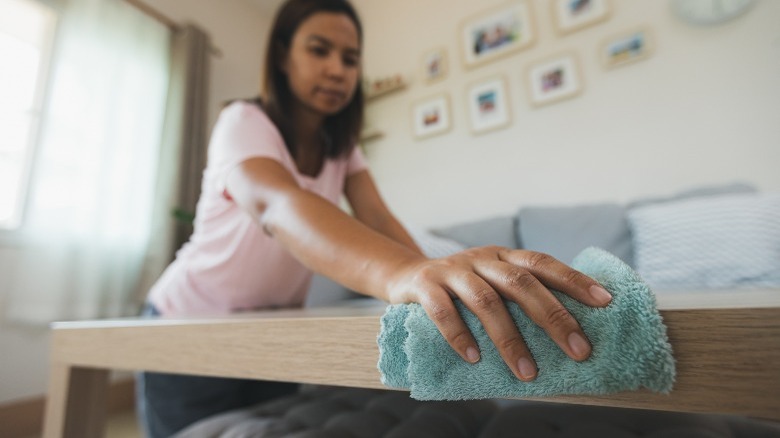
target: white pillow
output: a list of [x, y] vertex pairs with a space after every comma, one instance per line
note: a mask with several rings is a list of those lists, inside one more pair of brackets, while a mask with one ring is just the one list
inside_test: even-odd
[[646, 206], [629, 210], [628, 217], [634, 243], [634, 258], [637, 270], [651, 287], [659, 289], [689, 289], [743, 287], [780, 287], [780, 194], [741, 194], [687, 200]]
[[432, 258], [436, 258], [445, 257], [456, 253], [465, 250], [466, 246], [456, 241], [435, 235], [429, 231], [412, 226], [406, 226], [409, 233], [426, 256]]

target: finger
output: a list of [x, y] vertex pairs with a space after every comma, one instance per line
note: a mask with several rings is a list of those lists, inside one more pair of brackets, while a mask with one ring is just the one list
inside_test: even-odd
[[499, 253], [500, 259], [516, 266], [524, 268], [545, 285], [551, 288], [558, 290], [587, 305], [594, 307], [605, 307], [611, 302], [612, 296], [606, 289], [593, 279], [546, 254], [523, 250], [507, 250]]
[[551, 339], [570, 357], [575, 360], [580, 361], [587, 359], [590, 355], [592, 348], [578, 322], [551, 292], [532, 274], [528, 270], [502, 262], [493, 261], [474, 266], [479, 275], [506, 299], [516, 302], [530, 319], [544, 330]]
[[499, 294], [487, 283], [475, 274], [469, 274], [460, 281], [450, 285], [451, 289], [477, 317], [481, 322], [487, 334], [493, 342], [499, 353], [510, 369], [520, 380], [529, 381], [535, 379], [538, 372], [536, 364]]
[[473, 336], [459, 314], [452, 300], [448, 294], [444, 289], [439, 288], [439, 291], [431, 292], [420, 303], [428, 316], [433, 322], [456, 353], [457, 353], [466, 361], [470, 363], [475, 363], [479, 361], [480, 357], [478, 345]]

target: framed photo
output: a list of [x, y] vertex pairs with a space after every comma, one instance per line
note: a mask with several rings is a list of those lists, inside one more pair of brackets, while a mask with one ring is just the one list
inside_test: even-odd
[[473, 132], [477, 134], [501, 128], [509, 125], [510, 121], [510, 113], [506, 87], [506, 80], [502, 77], [496, 77], [476, 83], [470, 86], [467, 93], [468, 105], [472, 129]]
[[461, 27], [460, 38], [462, 49], [462, 56], [466, 67], [473, 67], [488, 62], [505, 55], [531, 46], [535, 38], [535, 30], [532, 22], [531, 7], [527, 1], [516, 1], [503, 7], [488, 11], [465, 21]]
[[609, 17], [610, 11], [610, 6], [607, 0], [553, 0], [553, 14], [559, 32], [564, 34], [576, 31], [605, 20]]
[[448, 131], [451, 127], [451, 122], [449, 106], [449, 99], [447, 95], [440, 95], [416, 102], [412, 107], [412, 124], [415, 137], [420, 138], [425, 138], [444, 133]]
[[432, 83], [443, 79], [448, 74], [448, 61], [446, 49], [442, 48], [438, 48], [427, 51], [423, 56], [422, 64], [423, 66], [423, 76], [426, 83]]
[[653, 39], [649, 30], [641, 28], [632, 31], [623, 33], [609, 38], [603, 43], [600, 50], [602, 61], [606, 67], [610, 68], [624, 65], [647, 58], [653, 50]]
[[576, 58], [573, 54], [563, 54], [553, 58], [535, 63], [528, 68], [527, 81], [529, 89], [529, 95], [532, 105], [539, 106], [573, 97], [579, 94], [583, 87]]

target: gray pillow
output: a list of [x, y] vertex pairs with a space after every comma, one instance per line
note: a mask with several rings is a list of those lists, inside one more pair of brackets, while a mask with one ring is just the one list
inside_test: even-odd
[[431, 230], [434, 234], [454, 240], [468, 247], [473, 247], [495, 245], [511, 248], [519, 248], [519, 242], [516, 233], [516, 229], [515, 218], [511, 216], [499, 216], [476, 221]]
[[306, 307], [323, 307], [334, 306], [344, 304], [345, 300], [368, 298], [367, 296], [354, 292], [326, 277], [318, 274], [314, 274], [304, 305]]
[[524, 207], [518, 211], [518, 235], [523, 248], [548, 254], [569, 265], [575, 256], [584, 249], [591, 246], [599, 247], [613, 254], [633, 267], [633, 256], [631, 237], [623, 206], [612, 203], [557, 207]]

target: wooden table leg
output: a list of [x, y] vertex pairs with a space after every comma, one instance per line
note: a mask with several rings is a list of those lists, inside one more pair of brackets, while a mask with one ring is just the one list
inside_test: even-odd
[[104, 434], [107, 391], [110, 370], [104, 369], [76, 367], [61, 363], [53, 363], [50, 372], [49, 392], [46, 407], [43, 437], [48, 438], [101, 438]]

